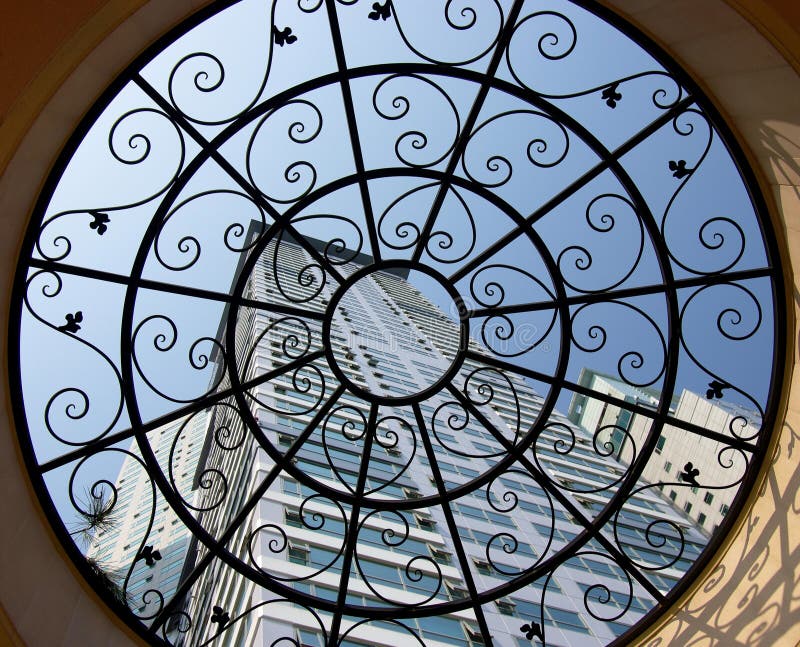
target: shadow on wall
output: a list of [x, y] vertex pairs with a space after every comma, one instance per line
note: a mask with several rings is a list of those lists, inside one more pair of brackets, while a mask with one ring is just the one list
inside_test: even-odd
[[[775, 121], [775, 128], [767, 122], [760, 125], [758, 133], [763, 152], [769, 156], [769, 165], [773, 174], [769, 181], [780, 188], [781, 192], [778, 198], [784, 204], [780, 204], [787, 220], [790, 218], [794, 205], [800, 205], [800, 123], [793, 123], [785, 121]], [[794, 287], [795, 306], [800, 306], [798, 286]], [[796, 221], [799, 214], [795, 214], [795, 221], [784, 224], [790, 227], [800, 227], [800, 222]], [[794, 133], [794, 138], [790, 137], [785, 133]], [[786, 200], [790, 200], [793, 204], [785, 204]], [[796, 350], [800, 353], [800, 344]], [[793, 241], [789, 240], [790, 246]]]
[[741, 533], [725, 553], [724, 562], [708, 574], [694, 599], [686, 608], [678, 612], [657, 638], [645, 643], [645, 647], [662, 647], [677, 645], [688, 647], [733, 647], [744, 646], [775, 647], [797, 645], [800, 638], [800, 578], [795, 571], [800, 559], [800, 524], [796, 523], [800, 506], [800, 436], [789, 423], [783, 425], [780, 443], [773, 457], [772, 467], [753, 507], [747, 517]]

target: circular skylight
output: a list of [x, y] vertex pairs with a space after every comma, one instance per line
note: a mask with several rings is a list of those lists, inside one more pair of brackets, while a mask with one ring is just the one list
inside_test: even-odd
[[626, 645], [686, 589], [723, 540], [762, 464], [774, 422], [785, 343], [782, 273], [767, 212], [743, 155], [713, 107], [687, 75], [641, 34], [592, 2], [244, 0], [212, 5], [159, 42], [128, 68], [88, 113], [53, 169], [35, 209], [18, 266], [9, 348], [18, 430], [32, 479], [56, 532], [79, 569], [110, 606], [151, 644], [336, 645]]

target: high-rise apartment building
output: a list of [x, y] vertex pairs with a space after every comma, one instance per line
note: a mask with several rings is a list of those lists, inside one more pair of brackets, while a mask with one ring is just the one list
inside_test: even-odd
[[[166, 600], [173, 596], [178, 585], [189, 548], [191, 534], [172, 507], [163, 499], [139, 458], [135, 441], [124, 459], [115, 485], [116, 497], [112, 510], [113, 517], [108, 528], [95, 534], [86, 553], [106, 571], [137, 615], [144, 616], [158, 608], [160, 595]], [[170, 474], [176, 491], [192, 498], [194, 477], [207, 428], [207, 418], [201, 414], [167, 424], [151, 433], [149, 438], [157, 459], [165, 474]]]
[[[667, 424], [660, 435], [654, 451], [654, 457], [646, 466], [642, 476], [652, 483], [663, 484], [660, 488], [666, 497], [692, 519], [696, 526], [709, 533], [713, 532], [725, 517], [738, 491], [738, 480], [744, 472], [745, 461], [725, 443]], [[616, 454], [625, 462], [625, 444], [631, 442], [641, 445], [652, 424], [649, 418], [625, 409], [575, 394], [570, 404], [568, 415], [570, 420], [592, 434], [600, 432], [602, 439], [613, 441]], [[712, 387], [706, 394], [700, 395], [687, 389], [682, 390], [673, 408], [673, 417], [715, 432], [733, 434], [746, 438], [756, 435], [761, 416], [751, 409], [716, 398]], [[636, 406], [655, 406], [657, 400], [653, 394], [630, 386], [610, 376], [585, 368], [579, 379], [580, 384], [587, 386], [595, 392], [610, 395]], [[709, 488], [691, 482], [681, 475], [689, 463], [705, 483], [714, 483], [717, 487]]]
[[[401, 263], [366, 273], [364, 258], [335, 260], [334, 267], [353, 282], [339, 298], [334, 285], [307, 278], [315, 261], [302, 247], [286, 241], [268, 246], [246, 281], [245, 298], [284, 307], [301, 303], [309, 318], [240, 307], [236, 324], [236, 360], [243, 383], [258, 375], [276, 375], [247, 390], [244, 400], [266, 441], [280, 454], [290, 451], [293, 472], [276, 469], [276, 460], [241, 425], [242, 400], [213, 406], [196, 477], [198, 521], [211, 536], [225, 536], [230, 556], [275, 584], [329, 604], [397, 608], [397, 618], [418, 606], [445, 605], [507, 584], [577, 537], [582, 528], [575, 515], [547, 493], [525, 469], [513, 464], [479, 488], [464, 487], [498, 464], [539, 417], [544, 401], [523, 378], [505, 374], [480, 359], [489, 355], [473, 342], [451, 388], [437, 386], [464, 341], [446, 309], [447, 295], [436, 294], [429, 279], [410, 276]], [[358, 618], [293, 603], [255, 584], [196, 542], [184, 573], [199, 564], [206, 567], [189, 589], [183, 608], [193, 624], [182, 636], [182, 644], [201, 644], [222, 632], [227, 645], [268, 645], [281, 636], [319, 647], [334, 622], [346, 645], [409, 645], [409, 629], [429, 646], [483, 644], [476, 615], [471, 608], [400, 620], [359, 624]], [[498, 647], [525, 646], [544, 629], [547, 645], [603, 645], [622, 633], [653, 606], [651, 591], [628, 575], [593, 538], [577, 553], [549, 573], [480, 608]], [[611, 524], [626, 555], [646, 573], [651, 589], [666, 594], [700, 553], [705, 539], [654, 490], [645, 487], [622, 508]], [[623, 477], [625, 465], [597, 451], [590, 436], [555, 411], [528, 456], [589, 519], [605, 506], [611, 495], [608, 485]], [[341, 575], [354, 522], [358, 528], [346, 578]], [[329, 330], [324, 330], [319, 314], [338, 297]], [[405, 402], [428, 388], [431, 394], [414, 405]], [[654, 529], [663, 531], [665, 545], [655, 546]], [[681, 530], [683, 539], [664, 530], [668, 523]], [[226, 429], [228, 441], [220, 442], [219, 429]], [[327, 341], [328, 359], [322, 355], [323, 336]]]
[[[649, 428], [649, 419], [642, 416], [637, 416], [630, 410], [622, 406], [595, 399], [583, 394], [575, 393], [571, 399], [567, 414], [568, 419], [590, 433], [606, 428], [612, 430], [610, 435], [615, 447], [615, 452], [618, 458], [624, 457], [626, 441], [634, 437], [638, 443]], [[626, 383], [619, 379], [585, 367], [579, 375], [578, 384], [598, 393], [613, 396], [617, 401], [637, 406], [642, 406], [655, 410], [660, 400], [660, 392], [636, 387]]]

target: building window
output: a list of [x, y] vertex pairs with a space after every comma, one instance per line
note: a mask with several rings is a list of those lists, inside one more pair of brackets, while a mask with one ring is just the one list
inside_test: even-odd
[[308, 547], [304, 545], [290, 543], [288, 549], [288, 558], [290, 562], [302, 565], [309, 565], [309, 556], [310, 552]]
[[417, 499], [422, 497], [422, 493], [416, 488], [406, 486], [402, 488], [404, 495], [410, 499]]
[[664, 435], [662, 434], [661, 436], [660, 434], [656, 444], [655, 452], [658, 454], [662, 453], [665, 443], [666, 439]]
[[492, 575], [492, 570], [491, 565], [485, 560], [473, 557], [472, 560], [477, 572], [483, 575]]
[[483, 647], [486, 643], [480, 630], [477, 626], [465, 622], [463, 625], [465, 635], [467, 636], [469, 647]]
[[286, 509], [285, 512], [285, 520], [287, 525], [298, 528], [303, 527], [303, 523], [301, 515], [297, 512], [292, 510]]
[[511, 600], [505, 599], [501, 599], [495, 601], [496, 606], [501, 614], [509, 616], [516, 616], [516, 606]]
[[464, 599], [469, 597], [469, 593], [467, 589], [463, 587], [453, 583], [449, 581], [446, 581], [445, 584], [448, 595], [449, 598], [455, 600]]
[[712, 493], [710, 492], [706, 492], [704, 496], [704, 503], [708, 504], [712, 503], [714, 498]]
[[431, 555], [436, 562], [443, 565], [448, 565], [452, 564], [452, 555], [447, 551], [432, 547], [429, 548]]
[[424, 530], [433, 531], [436, 529], [436, 522], [433, 518], [426, 514], [419, 513], [415, 513], [414, 516], [418, 527]]

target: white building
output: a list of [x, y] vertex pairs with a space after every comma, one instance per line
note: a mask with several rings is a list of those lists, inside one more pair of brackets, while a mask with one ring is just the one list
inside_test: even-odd
[[[116, 483], [117, 499], [113, 509], [113, 520], [110, 529], [96, 533], [87, 551], [119, 586], [129, 605], [136, 615], [144, 617], [158, 608], [160, 595], [167, 599], [172, 597], [178, 585], [189, 548], [191, 534], [172, 507], [165, 501], [151, 480], [141, 460], [134, 441], [122, 464]], [[188, 502], [194, 497], [193, 482], [208, 423], [205, 415], [196, 415], [169, 423], [148, 434], [148, 439], [164, 474], [171, 474], [176, 492], [182, 493]]]
[[[655, 447], [655, 453], [643, 471], [643, 478], [659, 486], [664, 495], [706, 532], [712, 533], [725, 517], [738, 491], [738, 480], [743, 476], [746, 465], [743, 455], [730, 448], [730, 444], [671, 425], [665, 425]], [[599, 433], [601, 438], [614, 444], [615, 454], [623, 463], [630, 454], [625, 445], [632, 441], [639, 447], [650, 428], [651, 419], [602, 401], [575, 395], [570, 404], [569, 419], [591, 434]], [[760, 425], [759, 416], [752, 411], [732, 403], [716, 399], [712, 390], [702, 396], [683, 388], [671, 414], [675, 419], [685, 421], [697, 427], [731, 437], [735, 434], [744, 439], [755, 435]], [[658, 402], [655, 395], [643, 389], [637, 389], [609, 376], [586, 369], [581, 374], [580, 383], [599, 393], [612, 396], [631, 404], [654, 408]]]
[[[459, 349], [458, 326], [413, 285], [398, 266], [358, 279], [337, 304], [328, 336], [337, 375], [319, 358], [296, 373], [286, 372], [247, 391], [249, 405], [263, 435], [281, 452], [293, 452], [292, 464], [315, 483], [313, 488], [280, 469], [250, 434], [234, 451], [221, 447], [209, 433], [198, 474], [214, 469], [230, 476], [228, 494], [199, 520], [212, 536], [227, 533], [229, 554], [272, 581], [319, 599], [365, 607], [395, 606], [402, 625], [390, 622], [358, 624], [358, 619], [321, 610], [318, 616], [244, 577], [220, 559], [211, 557], [199, 542], [194, 564], [208, 565], [192, 586], [185, 609], [193, 623], [183, 643], [200, 644], [219, 634], [218, 644], [268, 645], [281, 636], [305, 645], [323, 645], [325, 632], [337, 623], [347, 645], [412, 645], [409, 629], [429, 646], [485, 644], [474, 607], [427, 617], [402, 619], [408, 607], [457, 601], [507, 584], [573, 540], [581, 530], [573, 514], [591, 519], [603, 510], [626, 467], [597, 453], [590, 440], [560, 414], [554, 412], [527, 460], [556, 484], [575, 507], [570, 513], [522, 469], [513, 466], [485, 485], [456, 496], [449, 505], [415, 505], [416, 498], [435, 497], [476, 479], [498, 463], [537, 419], [544, 402], [521, 377], [509, 378], [480, 361], [485, 354], [474, 343], [454, 383], [463, 394], [465, 380], [475, 408], [467, 419], [455, 393], [435, 386]], [[606, 523], [602, 534], [645, 572], [651, 591], [626, 574], [595, 539], [554, 570], [480, 607], [495, 646], [528, 646], [544, 624], [547, 645], [604, 645], [622, 633], [654, 605], [653, 591], [665, 595], [691, 564], [705, 540], [652, 489], [643, 489]], [[240, 308], [237, 324], [237, 353], [242, 381], [275, 370], [315, 349], [322, 324]], [[271, 243], [252, 272], [247, 297], [286, 306], [320, 290], [302, 306], [320, 314], [334, 296], [336, 285], [300, 284], [296, 279], [313, 259], [295, 244], [282, 243], [277, 256]], [[381, 408], [366, 472], [359, 472], [370, 405], [352, 391], [401, 400], [432, 385], [436, 394], [420, 402], [418, 410], [402, 404]], [[354, 524], [348, 495], [382, 506], [360, 509], [349, 577], [341, 578], [347, 551], [345, 524]], [[648, 530], [667, 518], [684, 534], [683, 554], [674, 561], [680, 538], [671, 535], [659, 550], [647, 541]], [[327, 402], [342, 375], [351, 392]], [[360, 271], [360, 263], [337, 265], [344, 276]], [[257, 504], [243, 513], [242, 506], [257, 491]], [[419, 415], [428, 433], [419, 433]], [[488, 423], [503, 437], [490, 433]]]

